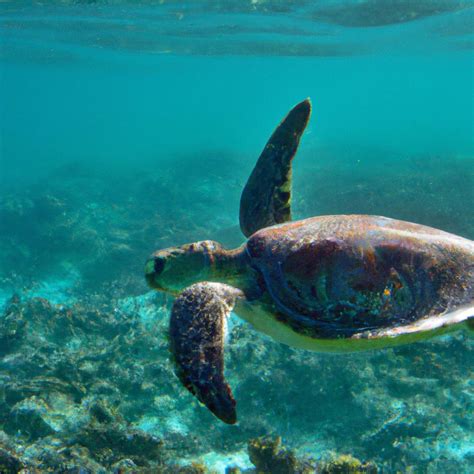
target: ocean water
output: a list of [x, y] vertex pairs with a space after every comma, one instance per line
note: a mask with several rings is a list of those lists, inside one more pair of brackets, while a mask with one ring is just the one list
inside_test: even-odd
[[[474, 139], [473, 48], [474, 2], [467, 0], [332, 0], [122, 1], [6, 1], [0, 7], [0, 472], [16, 472], [22, 468], [40, 472], [236, 472], [314, 472], [465, 473], [474, 472], [474, 344], [464, 332], [397, 348], [353, 354], [317, 354], [289, 348], [259, 334], [232, 314], [226, 346], [226, 372], [238, 404], [239, 424], [230, 427], [217, 420], [180, 385], [169, 359], [167, 332], [172, 297], [150, 291], [143, 276], [144, 261], [154, 249], [212, 238], [231, 248], [245, 241], [238, 227], [239, 196], [270, 133], [293, 105], [310, 96], [314, 111], [294, 162], [293, 213], [295, 218], [342, 213], [376, 214], [430, 225], [474, 240]], [[366, 463], [352, 470], [344, 454]], [[336, 471], [335, 459], [346, 466]]]

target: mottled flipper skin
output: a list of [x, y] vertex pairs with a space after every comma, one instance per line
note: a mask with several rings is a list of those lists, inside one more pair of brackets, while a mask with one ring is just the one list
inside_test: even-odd
[[241, 196], [240, 209], [240, 226], [244, 235], [248, 237], [260, 229], [291, 220], [290, 202], [291, 198], [291, 162], [297, 150], [302, 135], [308, 123], [311, 113], [311, 102], [307, 98], [291, 110], [276, 129], [263, 150], [252, 173], [249, 178]]
[[224, 343], [226, 319], [234, 306], [236, 300], [242, 293], [238, 290], [227, 285], [206, 282], [202, 282], [193, 285], [184, 290], [175, 301], [172, 310], [170, 325], [170, 348], [174, 361], [177, 375], [185, 387], [203, 403], [210, 411], [227, 424], [236, 424], [236, 404], [230, 388], [223, 375], [224, 365]]

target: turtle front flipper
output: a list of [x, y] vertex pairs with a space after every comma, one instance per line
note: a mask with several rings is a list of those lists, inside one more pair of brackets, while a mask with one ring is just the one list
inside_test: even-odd
[[226, 319], [234, 307], [237, 298], [244, 297], [243, 293], [239, 290], [230, 286], [217, 283], [201, 282], [186, 288], [175, 301], [172, 310], [170, 324], [170, 347], [175, 366], [176, 373], [183, 385], [203, 403], [215, 415], [226, 423], [233, 424], [237, 422], [236, 415], [235, 402], [231, 390], [224, 377], [224, 341], [226, 325]]
[[260, 229], [291, 220], [290, 202], [291, 198], [291, 162], [297, 150], [300, 140], [309, 120], [311, 112], [311, 100], [306, 99], [294, 107], [283, 120], [273, 133], [260, 156], [254, 169], [248, 180], [241, 197], [240, 206], [240, 226], [243, 233], [247, 237]]

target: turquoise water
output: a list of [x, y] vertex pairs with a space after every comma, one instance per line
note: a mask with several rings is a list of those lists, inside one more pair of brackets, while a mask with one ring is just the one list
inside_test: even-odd
[[0, 30], [0, 306], [0, 472], [6, 451], [24, 465], [61, 472], [73, 467], [105, 473], [126, 465], [179, 472], [177, 466], [197, 462], [220, 472], [233, 465], [252, 470], [246, 443], [259, 436], [281, 436], [287, 448], [320, 462], [345, 453], [377, 465], [381, 472], [467, 473], [473, 471], [473, 342], [463, 333], [395, 349], [349, 355], [323, 355], [290, 349], [256, 333], [233, 315], [227, 346], [226, 371], [238, 402], [239, 424], [232, 427], [221, 424], [189, 395], [173, 375], [166, 342], [171, 297], [149, 292], [143, 277], [143, 262], [154, 249], [211, 238], [233, 247], [244, 240], [238, 229], [239, 196], [260, 152], [276, 125], [292, 106], [309, 95], [313, 101], [313, 115], [294, 163], [294, 218], [340, 213], [366, 213], [411, 220], [474, 239], [473, 1], [326, 1], [117, 2], [2, 2]]

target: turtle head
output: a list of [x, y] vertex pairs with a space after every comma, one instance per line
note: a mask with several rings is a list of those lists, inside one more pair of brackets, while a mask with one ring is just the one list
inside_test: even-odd
[[177, 247], [172, 247], [157, 251], [147, 260], [145, 267], [145, 275], [149, 286], [158, 290], [176, 294], [192, 284], [197, 282], [211, 279], [211, 275], [216, 271], [215, 264], [216, 258], [226, 252], [219, 243], [208, 240], [184, 245]]

